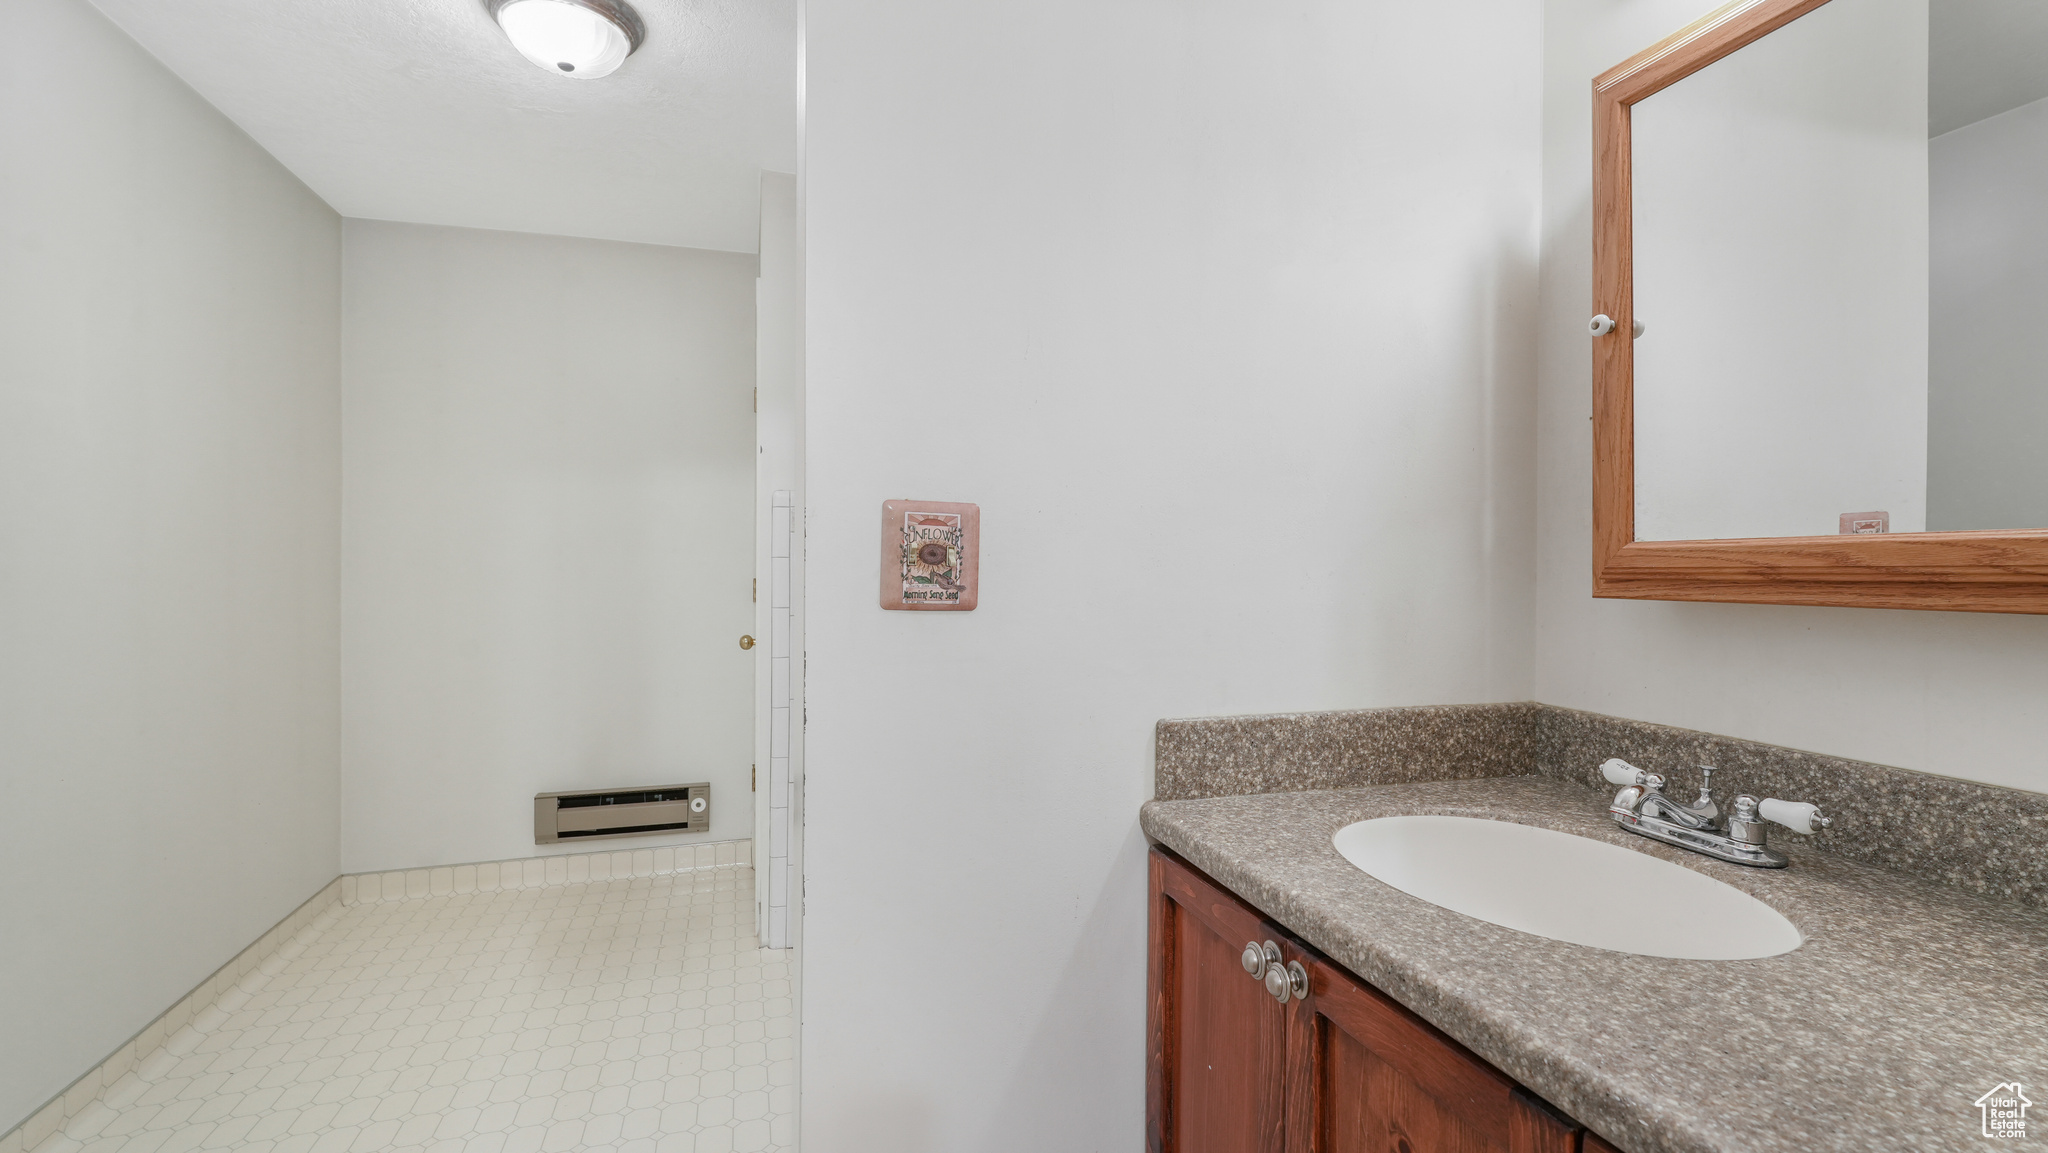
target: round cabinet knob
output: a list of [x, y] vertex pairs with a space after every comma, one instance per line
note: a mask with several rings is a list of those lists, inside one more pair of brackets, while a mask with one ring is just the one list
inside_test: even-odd
[[749, 650], [755, 647], [756, 641], [751, 635], [743, 635], [739, 640], [739, 646], [744, 650]]
[[1287, 968], [1290, 984], [1290, 990], [1294, 998], [1298, 1000], [1306, 999], [1309, 992], [1309, 978], [1306, 971], [1299, 961], [1288, 962]]
[[1276, 964], [1267, 969], [1264, 978], [1264, 986], [1267, 992], [1284, 1005], [1291, 994], [1291, 981], [1288, 972]]
[[1597, 336], [1602, 336], [1612, 332], [1616, 326], [1612, 318], [1604, 314], [1600, 314], [1590, 318], [1588, 330], [1590, 335]]
[[1256, 979], [1262, 977], [1265, 971], [1266, 963], [1264, 955], [1257, 942], [1247, 942], [1241, 958], [1241, 964], [1246, 971]]
[[704, 813], [708, 807], [708, 801], [702, 796], [692, 798], [689, 803], [689, 808], [692, 813]]

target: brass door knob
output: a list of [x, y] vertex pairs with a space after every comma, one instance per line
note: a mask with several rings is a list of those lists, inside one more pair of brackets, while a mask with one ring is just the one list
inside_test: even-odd
[[739, 641], [739, 646], [744, 650], [751, 650], [755, 645], [755, 639], [750, 635], [742, 635]]

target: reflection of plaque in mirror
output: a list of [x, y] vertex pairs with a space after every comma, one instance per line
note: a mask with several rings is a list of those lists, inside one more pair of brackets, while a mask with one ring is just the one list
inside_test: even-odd
[[1595, 326], [1595, 595], [2048, 612], [2048, 357], [2048, 76], [2048, 3], [2040, 0], [1740, 0], [1596, 79], [1595, 282]]

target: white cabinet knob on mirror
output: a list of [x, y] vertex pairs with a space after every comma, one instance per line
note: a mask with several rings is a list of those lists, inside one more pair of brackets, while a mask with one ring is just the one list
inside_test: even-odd
[[[1612, 318], [1604, 314], [1599, 314], [1590, 319], [1588, 328], [1589, 334], [1595, 336], [1602, 336], [1614, 331], [1617, 326]], [[1646, 331], [1646, 324], [1640, 320], [1634, 320], [1632, 324], [1633, 337], [1640, 338]]]

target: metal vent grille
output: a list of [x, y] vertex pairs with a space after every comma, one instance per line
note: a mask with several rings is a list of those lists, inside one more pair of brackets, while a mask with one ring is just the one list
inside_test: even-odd
[[593, 838], [640, 836], [680, 832], [702, 832], [711, 829], [710, 784], [696, 784], [537, 794], [534, 801], [536, 845]]

